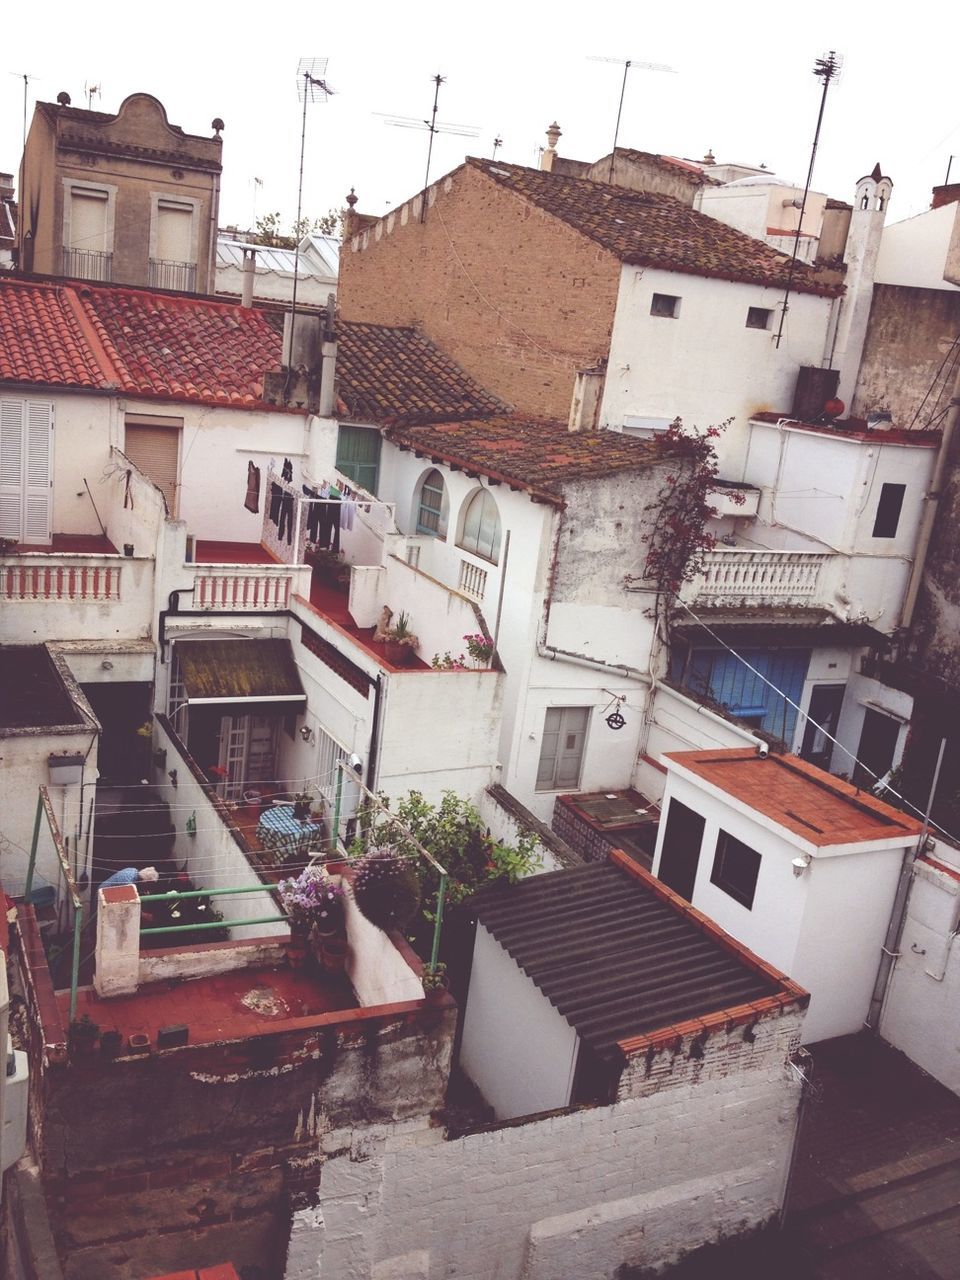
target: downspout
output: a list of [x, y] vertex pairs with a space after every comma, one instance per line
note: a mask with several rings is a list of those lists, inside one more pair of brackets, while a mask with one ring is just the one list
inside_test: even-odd
[[900, 621], [900, 629], [906, 629], [911, 625], [940, 500], [946, 471], [952, 438], [960, 412], [960, 367], [958, 367], [948, 412], [944, 425], [941, 441], [925, 502], [912, 568], [905, 595]]
[[375, 697], [371, 729], [367, 767], [367, 779], [366, 784], [369, 791], [376, 793], [380, 759], [382, 709], [385, 691], [382, 674], [378, 674], [374, 683]]

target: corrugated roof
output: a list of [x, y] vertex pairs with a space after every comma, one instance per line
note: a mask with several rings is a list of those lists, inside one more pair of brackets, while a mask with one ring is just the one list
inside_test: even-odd
[[189, 702], [240, 701], [246, 699], [306, 700], [289, 640], [281, 638], [252, 639], [185, 640], [177, 642], [176, 651]]
[[666, 758], [817, 847], [899, 840], [905, 844], [922, 830], [920, 822], [852, 785], [797, 757], [772, 754], [762, 758], [751, 748], [666, 753]]
[[618, 1042], [701, 1016], [768, 997], [783, 990], [784, 986], [740, 958], [734, 946], [726, 947], [652, 885], [652, 878], [638, 868], [632, 874], [608, 862], [534, 876], [515, 884], [481, 892], [474, 900], [477, 917], [578, 1033], [598, 1054], [614, 1055]]
[[665, 458], [654, 442], [611, 431], [568, 432], [563, 424], [514, 416], [498, 416], [484, 419], [389, 427], [383, 433], [391, 442], [458, 466], [559, 501], [565, 482], [646, 468]]
[[[486, 159], [469, 158], [466, 163], [507, 189], [524, 198], [607, 249], [624, 263], [783, 289], [790, 273], [789, 257], [761, 242], [666, 195], [635, 191], [613, 185]], [[825, 282], [813, 268], [798, 262], [792, 270], [793, 291], [832, 296], [842, 295], [843, 285]]]

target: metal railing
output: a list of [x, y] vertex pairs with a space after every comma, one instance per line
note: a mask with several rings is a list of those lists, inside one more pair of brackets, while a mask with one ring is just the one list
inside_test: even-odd
[[157, 259], [149, 259], [149, 283], [150, 287], [175, 291], [196, 292], [197, 268], [196, 263]]
[[484, 598], [488, 574], [485, 570], [464, 559], [460, 561], [459, 584], [459, 591], [479, 601]]
[[75, 1019], [79, 976], [81, 936], [83, 924], [83, 901], [69, 862], [69, 857], [52, 807], [47, 788], [40, 785], [24, 893], [24, 902], [31, 903], [33, 884], [42, 818], [45, 814], [59, 864], [59, 873], [67, 889], [67, 899], [74, 910], [69, 1014], [71, 1023]]
[[113, 254], [109, 252], [90, 250], [63, 248], [63, 274], [68, 277], [107, 282], [112, 281], [112, 268]]

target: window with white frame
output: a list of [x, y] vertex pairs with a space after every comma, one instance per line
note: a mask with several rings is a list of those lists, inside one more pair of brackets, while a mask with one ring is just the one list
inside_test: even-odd
[[416, 518], [416, 532], [442, 537], [446, 534], [446, 510], [447, 506], [444, 482], [441, 473], [435, 468], [427, 473], [421, 485]]
[[72, 182], [66, 186], [63, 222], [63, 274], [76, 278], [109, 281], [112, 277], [113, 221], [113, 188], [82, 185]]
[[678, 296], [653, 293], [652, 298], [650, 312], [652, 316], [664, 318], [677, 318], [679, 314], [681, 298]]
[[499, 560], [501, 541], [501, 523], [496, 503], [488, 489], [478, 489], [468, 501], [464, 514], [462, 532], [459, 544], [460, 547], [496, 564]]
[[589, 707], [554, 707], [546, 710], [536, 786], [536, 790], [574, 790], [579, 788], [589, 714]]

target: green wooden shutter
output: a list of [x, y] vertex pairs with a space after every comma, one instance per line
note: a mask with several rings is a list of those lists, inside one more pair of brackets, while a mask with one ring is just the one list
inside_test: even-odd
[[336, 466], [339, 471], [371, 494], [376, 495], [378, 486], [381, 440], [379, 432], [374, 429], [344, 425], [339, 426]]

